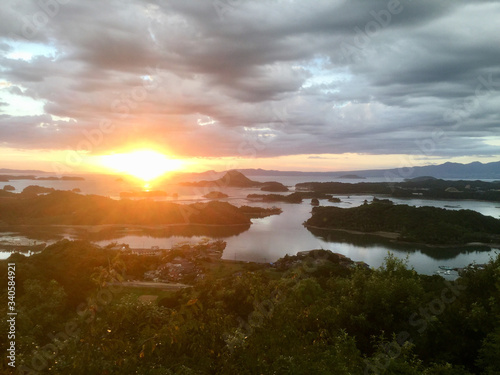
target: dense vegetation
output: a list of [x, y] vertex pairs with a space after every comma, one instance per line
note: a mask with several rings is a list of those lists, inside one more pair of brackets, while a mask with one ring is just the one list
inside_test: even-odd
[[418, 196], [431, 199], [450, 199], [454, 200], [463, 199], [469, 199], [493, 201], [500, 201], [500, 182], [470, 181], [463, 180], [457, 181], [451, 181], [439, 179], [428, 179], [417, 178], [412, 180], [397, 183], [391, 182], [367, 183], [369, 182], [354, 183], [326, 182], [322, 183], [318, 182], [312, 182], [296, 184], [296, 189], [301, 190], [309, 190], [320, 193], [331, 194], [382, 194], [391, 195], [395, 197], [413, 197]]
[[[119, 252], [97, 248], [89, 243], [62, 241], [29, 258], [17, 254], [0, 263], [0, 277], [6, 281], [6, 262], [16, 262], [17, 304], [16, 364], [21, 373], [60, 374], [315, 374], [418, 374], [437, 375], [498, 374], [500, 370], [500, 256], [483, 269], [467, 268], [456, 282], [450, 283], [438, 276], [424, 276], [408, 269], [403, 262], [388, 256], [384, 266], [376, 271], [357, 266], [347, 259], [323, 250], [281, 259], [273, 266], [253, 266], [225, 276], [220, 272], [194, 283], [192, 287], [166, 296], [164, 291], [158, 303], [142, 303], [135, 292], [107, 284], [138, 275], [157, 261], [152, 258], [124, 257]], [[3, 373], [10, 373], [4, 356], [1, 366]], [[0, 340], [0, 351], [7, 352], [6, 340]], [[4, 318], [0, 322], [2, 332], [7, 332], [7, 322]], [[5, 303], [0, 306], [2, 316], [6, 316]], [[6, 301], [6, 290], [2, 288], [2, 299]]]
[[249, 199], [253, 199], [260, 200], [264, 202], [274, 202], [297, 203], [302, 203], [303, 199], [301, 195], [294, 193], [286, 195], [276, 194], [250, 194], [246, 197]]
[[264, 202], [274, 202], [297, 203], [302, 203], [303, 199], [333, 199], [332, 195], [319, 192], [307, 192], [302, 191], [296, 192], [286, 195], [276, 194], [251, 194], [247, 195], [247, 199], [255, 199], [260, 200]]
[[426, 206], [422, 207], [416, 207], [404, 205], [395, 205], [382, 201], [375, 202], [357, 207], [345, 209], [336, 207], [315, 207], [311, 218], [306, 221], [305, 225], [321, 228], [343, 229], [370, 232], [382, 231], [399, 233], [399, 239], [403, 241], [433, 244], [465, 244], [471, 242], [500, 243], [500, 220], [479, 213], [471, 210], [448, 210], [440, 208]]
[[266, 182], [261, 188], [262, 191], [275, 192], [285, 192], [289, 191], [288, 187], [287, 187], [281, 183], [273, 181], [269, 182]]
[[246, 215], [251, 218], [261, 218], [273, 215], [278, 215], [282, 213], [282, 209], [277, 207], [264, 208], [260, 207], [256, 207], [244, 205], [244, 206], [239, 207], [239, 210]]
[[39, 196], [35, 195], [26, 197], [22, 194], [14, 198], [0, 200], [0, 223], [6, 225], [35, 224], [40, 225], [55, 224], [78, 225], [120, 224], [141, 225], [190, 224], [216, 224], [220, 225], [241, 224], [250, 224], [250, 219], [236, 207], [226, 202], [212, 202], [183, 205], [167, 202], [158, 202], [150, 200], [122, 200], [118, 201], [97, 195], [81, 195], [66, 191], [55, 191], [46, 195]]

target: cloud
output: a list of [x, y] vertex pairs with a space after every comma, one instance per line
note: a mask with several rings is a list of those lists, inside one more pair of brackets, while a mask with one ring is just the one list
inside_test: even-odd
[[[119, 148], [138, 142], [162, 146], [181, 156], [251, 156], [264, 157], [297, 154], [363, 153], [368, 154], [425, 154], [421, 145], [441, 131], [431, 156], [498, 155], [497, 147], [485, 144], [485, 139], [498, 134], [500, 95], [500, 50], [491, 47], [497, 44], [499, 3], [495, 2], [381, 0], [367, 2], [320, 0], [313, 2], [286, 0], [236, 2], [188, 1], [175, 0], [167, 2], [129, 0], [125, 1], [51, 2], [52, 8], [42, 9], [38, 3], [27, 1], [6, 4], [0, 18], [0, 81], [13, 86], [0, 86], [0, 101], [9, 104], [9, 93], [43, 103], [44, 114], [3, 115], [0, 119], [0, 137], [4, 146], [29, 149], [66, 149], [76, 147], [87, 132], [98, 128], [103, 121], [112, 121], [115, 130], [91, 150], [97, 153]], [[32, 58], [15, 58], [28, 51]]]

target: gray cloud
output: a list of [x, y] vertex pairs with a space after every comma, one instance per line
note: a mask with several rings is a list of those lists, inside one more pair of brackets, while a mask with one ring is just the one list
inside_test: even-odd
[[[500, 50], [495, 47], [498, 41], [500, 4], [493, 1], [369, 1], [341, 1], [321, 0], [310, 2], [291, 0], [224, 2], [225, 7], [217, 10], [212, 1], [98, 1], [58, 3], [51, 11], [43, 11], [36, 2], [22, 1], [6, 6], [0, 17], [0, 79], [13, 85], [0, 91], [42, 102], [45, 114], [5, 114], [0, 117], [0, 139], [3, 145], [20, 148], [70, 148], [82, 142], [82, 132], [98, 128], [100, 122], [107, 120], [115, 123], [115, 131], [92, 150], [98, 152], [137, 141], [164, 145], [181, 156], [274, 156], [304, 153], [310, 154], [354, 152], [372, 154], [423, 153], [419, 144], [439, 130], [445, 134], [436, 145], [431, 156], [498, 155], [498, 148], [484, 144], [485, 138], [498, 135], [500, 116], [497, 109], [500, 103]], [[12, 53], [18, 50], [44, 51], [28, 60], [17, 59]]]

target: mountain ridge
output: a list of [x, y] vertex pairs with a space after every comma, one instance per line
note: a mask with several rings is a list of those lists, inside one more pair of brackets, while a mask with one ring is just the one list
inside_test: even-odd
[[[485, 163], [475, 161], [467, 164], [448, 162], [436, 165], [417, 166], [406, 168], [373, 169], [357, 170], [332, 171], [320, 172], [267, 170], [260, 168], [235, 169], [247, 176], [320, 176], [336, 178], [340, 178], [344, 175], [356, 175], [365, 178], [375, 177], [400, 178], [410, 179], [418, 177], [429, 176], [444, 179], [458, 179], [462, 178], [469, 179], [500, 179], [500, 161]], [[49, 172], [37, 170], [24, 170], [0, 168], [0, 174], [14, 173], [45, 174]], [[196, 173], [180, 173], [180, 175], [213, 176], [222, 175], [230, 170], [217, 172], [213, 170]]]
[[439, 165], [418, 166], [407, 168], [374, 169], [362, 170], [340, 171], [314, 172], [268, 170], [260, 169], [236, 169], [247, 176], [300, 176], [304, 175], [313, 176], [319, 176], [339, 178], [343, 175], [355, 174], [355, 175], [366, 178], [374, 177], [401, 178], [412, 178], [428, 176], [444, 179], [450, 178], [455, 179], [465, 178], [466, 179], [500, 179], [500, 162], [481, 163], [476, 161], [467, 164], [447, 162]]

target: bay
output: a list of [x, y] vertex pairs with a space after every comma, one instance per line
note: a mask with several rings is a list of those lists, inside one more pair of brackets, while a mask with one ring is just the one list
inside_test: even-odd
[[[29, 185], [37, 185], [64, 190], [80, 189], [84, 194], [96, 194], [118, 199], [120, 191], [142, 190], [146, 189], [166, 191], [170, 196], [161, 199], [186, 204], [204, 200], [203, 195], [212, 190], [220, 190], [229, 195], [228, 202], [237, 206], [246, 205], [270, 207], [275, 205], [283, 209], [282, 214], [260, 219], [253, 219], [250, 229], [243, 231], [226, 231], [222, 229], [194, 228], [188, 231], [184, 228], [159, 230], [153, 233], [145, 231], [127, 230], [111, 234], [107, 238], [101, 239], [97, 237], [92, 240], [102, 246], [115, 242], [129, 244], [131, 248], [149, 248], [153, 246], [168, 248], [180, 242], [197, 242], [204, 238], [221, 238], [228, 244], [222, 258], [238, 260], [261, 262], [273, 262], [287, 254], [293, 255], [300, 251], [315, 249], [326, 249], [343, 254], [356, 261], [362, 261], [373, 267], [381, 266], [389, 252], [402, 259], [408, 258], [408, 265], [423, 274], [434, 274], [440, 265], [455, 267], [463, 267], [473, 262], [480, 264], [488, 262], [490, 258], [496, 256], [499, 250], [481, 247], [434, 248], [421, 245], [398, 244], [382, 238], [365, 235], [351, 235], [340, 232], [310, 231], [301, 224], [311, 216], [311, 206], [307, 199], [301, 204], [274, 203], [270, 204], [248, 200], [246, 196], [253, 193], [261, 193], [259, 189], [225, 188], [221, 189], [188, 187], [179, 185], [168, 180], [147, 186], [132, 180], [117, 180], [117, 176], [87, 175], [84, 181], [34, 181], [20, 180], [9, 182], [18, 191]], [[461, 209], [470, 209], [496, 218], [500, 218], [500, 204], [496, 202], [413, 199], [391, 199], [394, 203], [418, 206], [432, 206], [456, 210]], [[319, 181], [316, 176], [250, 176], [257, 181], [278, 181], [292, 187], [298, 182]], [[366, 200], [371, 201], [374, 195], [338, 195], [342, 203], [333, 203], [320, 199], [320, 205], [333, 205], [346, 208], [361, 205]], [[364, 180], [334, 180], [341, 182], [384, 182], [383, 178], [371, 178]], [[6, 241], [10, 237], [23, 242], [27, 237], [2, 233], [2, 238]], [[78, 234], [68, 232], [62, 236], [71, 239], [79, 238]], [[7, 258], [11, 253], [0, 251], [0, 258]], [[321, 178], [322, 181], [331, 181], [331, 178]], [[173, 193], [177, 194], [177, 198], [172, 197]]]

